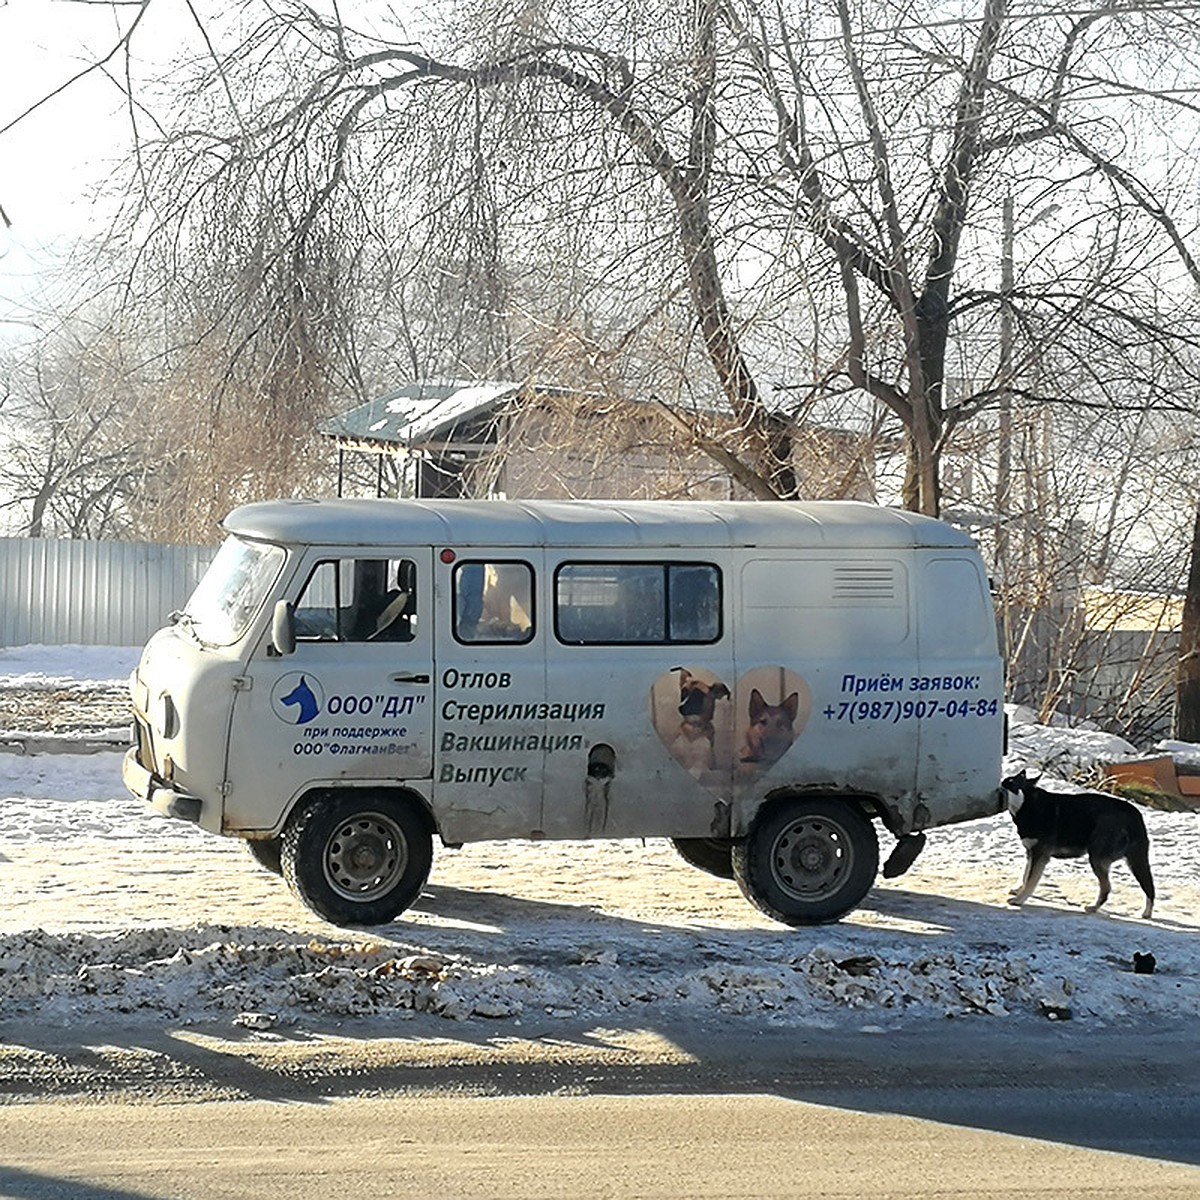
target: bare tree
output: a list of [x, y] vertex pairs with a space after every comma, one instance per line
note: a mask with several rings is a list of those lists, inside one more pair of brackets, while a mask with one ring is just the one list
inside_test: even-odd
[[[880, 407], [898, 423], [906, 446], [904, 498], [911, 507], [938, 511], [945, 449], [978, 414], [1034, 392], [1026, 377], [1047, 342], [1086, 344], [1094, 327], [1125, 342], [1179, 337], [1181, 306], [1166, 318], [1152, 295], [1198, 276], [1180, 225], [1193, 190], [1180, 132], [1146, 145], [1165, 115], [1193, 113], [1185, 86], [1194, 74], [1198, 18], [1172, 4], [1107, 2], [1067, 14], [987, 0], [975, 14], [951, 14], [883, 1], [795, 0], [769, 8], [751, 0], [695, 0], [685, 14], [653, 6], [620, 12], [534, 0], [515, 11], [482, 2], [455, 8], [416, 45], [400, 25], [359, 30], [314, 5], [288, 1], [203, 17], [202, 54], [166, 80], [169, 109], [145, 83], [131, 108], [140, 133], [129, 229], [143, 272], [131, 278], [131, 292], [169, 298], [169, 325], [230, 362], [240, 404], [260, 401], [264, 424], [282, 406], [284, 428], [339, 396], [359, 396], [398, 367], [413, 375], [444, 363], [520, 376], [571, 332], [586, 367], [602, 356], [637, 391], [645, 362], [674, 363], [684, 384], [665, 390], [689, 435], [751, 495], [798, 495], [793, 444], [816, 399], [835, 415], [852, 399], [870, 422]], [[1041, 269], [996, 282], [1001, 201], [1013, 197], [1017, 223], [1055, 208], [1057, 221], [1030, 221], [1021, 248]], [[733, 419], [714, 441], [697, 418], [719, 397]]]
[[[906, 503], [929, 512], [940, 508], [940, 459], [957, 428], [1019, 386], [1020, 346], [1000, 370], [971, 372], [984, 386], [953, 396], [948, 388], [947, 358], [1005, 306], [1057, 308], [1061, 338], [1092, 312], [1143, 314], [1148, 292], [1129, 276], [1133, 262], [1200, 278], [1171, 209], [1186, 180], [1150, 182], [1151, 164], [1122, 135], [1132, 122], [1187, 103], [1162, 87], [1165, 67], [1147, 55], [1144, 88], [1123, 82], [1130, 46], [1172, 42], [1175, 70], [1191, 65], [1198, 31], [1195, 15], [1174, 6], [1105, 4], [1070, 15], [1013, 9], [1008, 0], [989, 0], [976, 16], [938, 19], [880, 0], [858, 11], [842, 0], [759, 9], [751, 0], [696, 0], [683, 20], [652, 10], [638, 18], [530, 4], [515, 14], [473, 7], [441, 31], [441, 53], [377, 32], [365, 35], [303, 3], [282, 4], [228, 33], [214, 63], [191, 76], [189, 123], [165, 139], [166, 167], [149, 176], [164, 229], [199, 207], [249, 188], [292, 214], [289, 237], [302, 246], [323, 214], [348, 195], [374, 233], [370, 267], [393, 280], [404, 270], [457, 280], [458, 300], [443, 309], [452, 324], [471, 308], [492, 331], [491, 361], [512, 363], [512, 323], [522, 304], [547, 305], [523, 277], [540, 258], [530, 238], [557, 245], [564, 219], [593, 223], [598, 205], [620, 207], [620, 188], [659, 187], [658, 232], [639, 248], [659, 254], [671, 244], [693, 328], [740, 436], [707, 447], [752, 495], [795, 495], [792, 414], [768, 399], [762, 376], [795, 376], [796, 361], [807, 362], [808, 388], [834, 398], [848, 385], [867, 393], [900, 421], [907, 445]], [[1077, 215], [1040, 234], [1040, 246], [1054, 246], [1055, 278], [1028, 300], [989, 283], [986, 219], [1008, 192], [1027, 213], [1055, 202]], [[764, 360], [761, 314], [779, 297], [802, 294], [821, 322], [809, 354]], [[532, 169], [554, 195], [573, 182], [576, 206], [555, 212], [544, 206]], [[622, 335], [615, 295], [601, 314], [600, 341]], [[407, 262], [387, 246], [388, 234], [407, 224]]]
[[130, 527], [130, 502], [141, 486], [146, 469], [144, 447], [136, 431], [127, 371], [119, 347], [100, 341], [94, 345], [40, 343], [9, 355], [9, 393], [5, 407], [7, 443], [0, 459], [0, 493], [11, 524], [29, 537], [107, 537], [128, 535]]

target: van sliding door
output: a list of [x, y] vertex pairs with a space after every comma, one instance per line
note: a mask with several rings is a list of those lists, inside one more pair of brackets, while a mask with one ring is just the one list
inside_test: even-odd
[[731, 706], [733, 649], [721, 566], [701, 551], [692, 556], [660, 551], [656, 553], [559, 554], [551, 571], [554, 641], [547, 659], [548, 745], [542, 826], [548, 835], [561, 837], [624, 836], [721, 837], [728, 835], [730, 781], [733, 761]]

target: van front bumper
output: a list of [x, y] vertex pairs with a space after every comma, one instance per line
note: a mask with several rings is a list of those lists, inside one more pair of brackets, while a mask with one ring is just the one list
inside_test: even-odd
[[137, 747], [132, 747], [125, 755], [122, 768], [123, 782], [131, 794], [147, 803], [153, 811], [167, 817], [198, 823], [201, 815], [202, 802], [199, 798], [179, 791], [153, 774], [139, 762]]

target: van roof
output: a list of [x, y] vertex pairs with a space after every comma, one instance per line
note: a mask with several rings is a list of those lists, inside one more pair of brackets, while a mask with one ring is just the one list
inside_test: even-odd
[[271, 542], [336, 546], [448, 546], [602, 548], [630, 547], [851, 547], [874, 548], [963, 547], [973, 545], [970, 536], [937, 520], [911, 512], [850, 501], [797, 502], [404, 500], [294, 499], [247, 504], [232, 511], [221, 524], [229, 532]]

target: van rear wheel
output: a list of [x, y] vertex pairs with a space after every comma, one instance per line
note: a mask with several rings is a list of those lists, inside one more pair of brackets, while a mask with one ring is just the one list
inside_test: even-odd
[[726, 838], [671, 838], [671, 843], [680, 856], [690, 865], [719, 878], [734, 879], [734, 874], [731, 859], [732, 841]]
[[878, 868], [878, 843], [873, 824], [856, 803], [828, 797], [785, 800], [765, 809], [753, 823], [748, 837], [735, 842], [731, 856], [734, 875], [744, 895], [765, 914], [785, 924], [796, 926], [833, 922], [855, 908], [871, 888]]
[[429, 819], [423, 809], [413, 800], [365, 790], [315, 799], [296, 811], [284, 832], [281, 849], [283, 875], [294, 894], [313, 912], [336, 925], [371, 926], [389, 923], [418, 898], [432, 866], [432, 839]]

